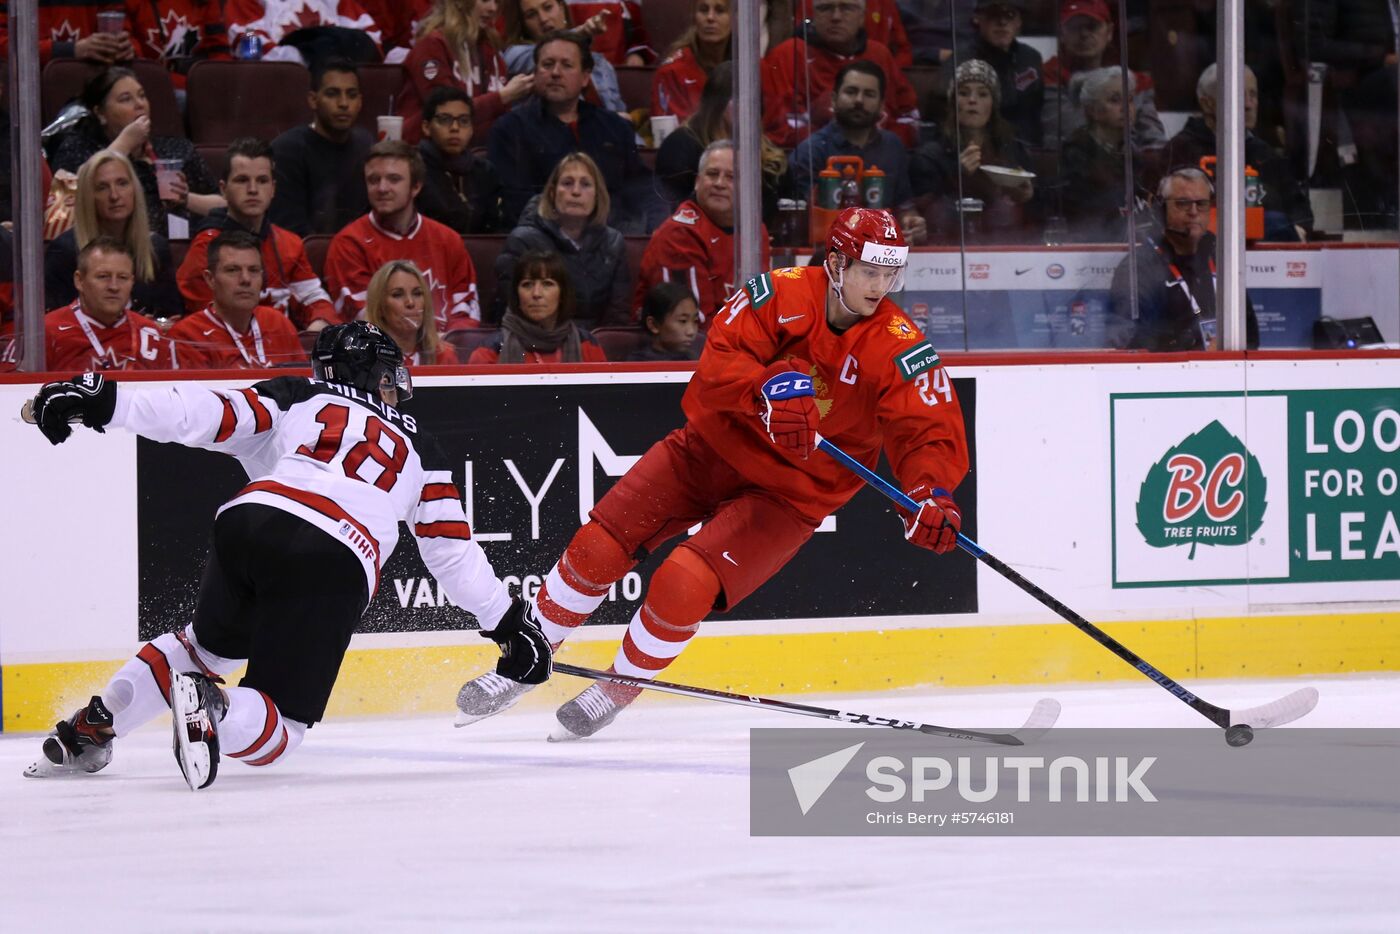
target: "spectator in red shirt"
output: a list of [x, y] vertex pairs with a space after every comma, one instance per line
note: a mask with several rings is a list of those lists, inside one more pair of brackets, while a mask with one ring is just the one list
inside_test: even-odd
[[[572, 22], [583, 24], [582, 29], [593, 36], [592, 49], [604, 55], [614, 65], [640, 66], [649, 64], [656, 59], [643, 20], [641, 0], [567, 0]], [[651, 2], [676, 2], [676, 0], [651, 0]]]
[[164, 369], [177, 367], [175, 348], [153, 320], [128, 309], [135, 277], [133, 257], [125, 243], [110, 237], [98, 236], [79, 250], [74, 281], [79, 296], [70, 305], [50, 311], [46, 317], [46, 368], [51, 371], [90, 371], [116, 369]]
[[897, 134], [907, 147], [914, 145], [919, 117], [916, 93], [886, 46], [867, 37], [862, 29], [865, 13], [865, 0], [814, 0], [811, 29], [806, 40], [797, 36], [770, 50], [763, 59], [763, 88], [765, 96], [764, 130], [775, 143], [789, 149], [832, 119], [831, 96], [836, 74], [845, 63], [864, 58], [876, 64], [890, 79], [880, 126]]
[[215, 369], [255, 369], [305, 361], [305, 355], [296, 330], [283, 312], [260, 303], [264, 270], [261, 243], [254, 235], [245, 231], [224, 231], [208, 243], [205, 281], [211, 296], [211, 302], [200, 312], [186, 317], [170, 331], [170, 337], [179, 344], [181, 358], [187, 366]]
[[501, 323], [502, 337], [493, 343], [479, 347], [470, 356], [468, 364], [490, 364], [606, 362], [606, 354], [588, 333], [574, 324], [575, 296], [568, 270], [561, 257], [554, 253], [532, 252], [522, 257], [516, 265], [506, 313]]
[[[892, 52], [896, 64], [902, 69], [914, 65], [913, 50], [905, 29], [895, 0], [867, 0], [863, 27], [867, 37], [886, 46]], [[814, 0], [797, 0], [794, 6], [795, 22], [800, 33], [803, 20], [811, 18]]]
[[714, 67], [731, 58], [731, 19], [730, 0], [692, 0], [693, 24], [674, 43], [670, 53], [657, 68], [653, 78], [651, 115], [674, 115], [683, 123], [698, 109], [703, 90]]
[[367, 292], [365, 318], [390, 336], [403, 352], [405, 361], [410, 367], [458, 364], [458, 359], [454, 348], [442, 340], [436, 325], [436, 319], [431, 303], [431, 291], [421, 272], [410, 260], [396, 260], [385, 264], [371, 278]]
[[370, 212], [346, 226], [331, 240], [323, 274], [342, 320], [348, 321], [362, 315], [370, 278], [383, 264], [398, 259], [413, 260], [430, 285], [439, 328], [444, 331], [477, 326], [480, 319], [476, 271], [459, 235], [444, 225], [420, 215], [413, 204], [422, 187], [426, 169], [417, 149], [402, 141], [384, 141], [372, 147], [363, 170], [371, 206]]
[[404, 118], [404, 139], [414, 144], [421, 138], [423, 102], [432, 88], [440, 86], [457, 86], [471, 96], [476, 130], [479, 139], [484, 140], [496, 118], [533, 91], [533, 77], [525, 75], [510, 77], [500, 52], [501, 42], [494, 29], [499, 0], [437, 0], [432, 12], [420, 23], [416, 40], [405, 63], [406, 79], [398, 109]]
[[[137, 54], [128, 29], [113, 33], [97, 32], [97, 15], [104, 10], [98, 3], [81, 3], [74, 0], [37, 0], [40, 67], [55, 59], [74, 58], [106, 65], [130, 62]], [[0, 5], [0, 60], [9, 60], [8, 4]]]
[[[734, 143], [728, 139], [711, 143], [702, 155], [693, 199], [682, 202], [678, 210], [657, 229], [643, 256], [633, 301], [634, 309], [639, 309], [651, 287], [660, 281], [682, 281], [690, 286], [706, 324], [735, 289], [733, 236], [734, 204]], [[760, 238], [762, 249], [761, 268], [768, 268], [770, 255], [767, 227], [761, 227]]]
[[192, 240], [177, 276], [187, 310], [192, 313], [202, 310], [212, 298], [206, 279], [208, 245], [225, 230], [250, 232], [260, 240], [265, 274], [261, 302], [285, 313], [299, 328], [314, 331], [340, 319], [309, 261], [301, 237], [271, 223], [267, 216], [276, 189], [271, 145], [261, 139], [246, 137], [234, 141], [226, 151], [225, 176], [219, 188], [228, 205], [227, 210], [215, 210]]
[[138, 57], [160, 61], [170, 71], [172, 81], [177, 88], [185, 88], [185, 77], [190, 67], [198, 61], [209, 59], [228, 59], [230, 55], [229, 39], [223, 16], [223, 4], [209, 0], [126, 0], [127, 23]]

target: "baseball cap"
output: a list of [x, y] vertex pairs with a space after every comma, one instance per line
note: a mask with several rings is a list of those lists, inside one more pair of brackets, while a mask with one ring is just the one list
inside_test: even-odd
[[1060, 22], [1063, 24], [1073, 17], [1078, 16], [1086, 16], [1105, 23], [1112, 22], [1112, 13], [1105, 0], [1067, 0], [1061, 6]]

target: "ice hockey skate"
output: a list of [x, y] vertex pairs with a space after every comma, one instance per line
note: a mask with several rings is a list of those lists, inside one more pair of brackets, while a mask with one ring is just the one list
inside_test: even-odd
[[40, 778], [72, 776], [98, 772], [111, 762], [113, 733], [105, 732], [112, 727], [112, 716], [98, 696], [93, 696], [87, 706], [74, 713], [69, 719], [59, 722], [43, 743], [42, 756], [24, 771], [24, 776]]
[[173, 731], [173, 752], [190, 789], [195, 791], [208, 787], [216, 779], [220, 752], [217, 725], [226, 710], [224, 695], [214, 682], [205, 675], [193, 672], [184, 673], [172, 672], [170, 700]]
[[614, 721], [621, 711], [631, 704], [641, 692], [641, 687], [598, 682], [591, 685], [577, 696], [561, 706], [556, 713], [558, 724], [548, 737], [550, 742], [563, 742], [585, 738], [593, 735]]
[[493, 669], [465, 683], [461, 688], [457, 697], [458, 714], [454, 724], [457, 728], [469, 725], [508, 709], [536, 685], [520, 683], [499, 675]]

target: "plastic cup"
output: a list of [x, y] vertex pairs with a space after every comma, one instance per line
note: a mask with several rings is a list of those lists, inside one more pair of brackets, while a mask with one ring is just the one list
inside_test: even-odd
[[377, 121], [377, 140], [382, 142], [388, 140], [403, 140], [403, 118], [399, 116], [378, 116]]
[[96, 18], [97, 22], [96, 31], [100, 33], [121, 33], [125, 31], [126, 15], [124, 11], [102, 11], [97, 14]]
[[178, 180], [182, 167], [182, 160], [176, 159], [156, 159], [154, 163], [159, 194], [161, 200], [176, 200], [177, 196], [172, 185]]
[[659, 148], [669, 134], [678, 129], [679, 123], [678, 117], [674, 115], [658, 115], [650, 118], [653, 141], [654, 146]]

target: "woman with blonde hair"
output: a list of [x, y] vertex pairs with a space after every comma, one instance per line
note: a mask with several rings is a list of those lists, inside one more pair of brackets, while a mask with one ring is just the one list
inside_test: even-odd
[[176, 283], [170, 249], [166, 238], [150, 229], [144, 193], [131, 161], [121, 153], [108, 148], [91, 156], [78, 170], [74, 212], [75, 226], [50, 242], [45, 255], [45, 304], [51, 309], [67, 305], [77, 297], [74, 279], [79, 251], [97, 236], [110, 236], [124, 243], [133, 252], [135, 280], [131, 298], [132, 309], [150, 318], [179, 317], [185, 308]]
[[415, 42], [404, 65], [407, 76], [399, 104], [399, 113], [404, 117], [403, 136], [409, 143], [417, 143], [421, 136], [423, 103], [431, 89], [438, 86], [456, 86], [471, 96], [475, 131], [478, 139], [483, 141], [495, 119], [533, 91], [533, 73], [510, 77], [500, 50], [502, 44], [494, 29], [499, 9], [499, 0], [436, 0], [432, 10], [419, 25]]
[[657, 68], [653, 77], [651, 115], [674, 115], [681, 121], [687, 120], [699, 106], [702, 92], [715, 66], [731, 59], [731, 0], [692, 0], [692, 23], [673, 45], [670, 52]]
[[574, 152], [562, 158], [554, 167], [540, 194], [527, 203], [517, 226], [511, 231], [496, 261], [500, 305], [508, 298], [516, 264], [520, 256], [535, 250], [558, 254], [567, 268], [577, 300], [576, 316], [590, 326], [631, 323], [631, 274], [627, 262], [624, 235], [607, 224], [611, 200], [601, 172], [594, 160], [583, 152]]
[[437, 329], [431, 291], [424, 276], [412, 261], [396, 260], [385, 264], [376, 271], [368, 284], [365, 311], [366, 319], [389, 335], [401, 349], [408, 366], [454, 365], [459, 362], [453, 347], [443, 341]]

